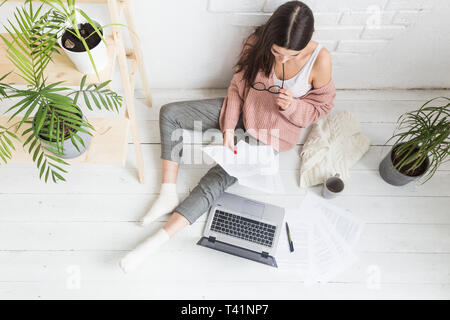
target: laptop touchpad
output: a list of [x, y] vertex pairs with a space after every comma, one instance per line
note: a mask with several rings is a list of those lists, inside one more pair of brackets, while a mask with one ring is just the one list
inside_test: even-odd
[[260, 203], [249, 200], [245, 200], [243, 204], [242, 211], [246, 213], [247, 214], [260, 218], [262, 218], [263, 217], [265, 205]]

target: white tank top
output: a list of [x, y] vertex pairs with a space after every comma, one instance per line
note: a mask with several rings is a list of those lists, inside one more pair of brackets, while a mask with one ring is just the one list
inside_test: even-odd
[[[319, 43], [316, 48], [307, 62], [303, 68], [293, 77], [289, 79], [284, 81], [284, 88], [289, 89], [293, 94], [294, 98], [299, 98], [305, 95], [309, 91], [310, 91], [312, 87], [309, 82], [309, 78], [312, 68], [317, 57], [319, 53], [323, 46]], [[274, 80], [274, 84], [281, 87], [282, 83], [282, 80], [278, 79], [274, 71], [273, 76]]]

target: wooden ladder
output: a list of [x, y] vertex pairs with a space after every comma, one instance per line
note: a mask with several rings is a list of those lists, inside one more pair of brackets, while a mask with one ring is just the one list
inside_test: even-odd
[[[124, 100], [126, 105], [125, 119], [103, 118], [88, 118], [89, 121], [96, 129], [90, 146], [86, 153], [75, 159], [68, 160], [71, 164], [80, 162], [118, 164], [125, 165], [128, 140], [128, 126], [131, 126], [132, 139], [135, 151], [139, 182], [144, 184], [145, 180], [144, 164], [135, 111], [134, 96], [136, 77], [136, 72], [139, 71], [146, 98], [147, 105], [152, 106], [152, 100], [141, 47], [136, 34], [136, 28], [130, 6], [130, 0], [77, 0], [78, 3], [102, 3], [107, 4], [112, 25], [112, 36], [107, 37], [107, 42], [109, 62], [106, 68], [99, 73], [99, 77], [90, 74], [86, 83], [99, 83], [112, 79], [115, 63], [117, 58], [120, 71], [123, 89]], [[49, 82], [63, 81], [67, 85], [78, 85], [84, 75], [78, 71], [66, 55], [62, 51], [60, 55], [55, 55], [53, 61], [47, 68], [45, 72]], [[16, 69], [7, 58], [5, 45], [1, 43], [0, 48], [0, 70], [4, 71]], [[19, 144], [16, 149], [18, 151], [10, 162], [32, 162], [30, 155]], [[123, 14], [128, 27], [132, 45], [131, 50], [125, 47], [122, 35], [124, 28], [119, 26]], [[17, 74], [12, 74], [7, 78], [8, 84], [26, 84]], [[9, 117], [0, 117], [0, 125], [5, 125]], [[132, 60], [130, 70], [128, 66], [128, 60]], [[17, 2], [24, 2], [24, 0], [9, 0]], [[26, 130], [27, 126], [23, 125], [21, 130]]]

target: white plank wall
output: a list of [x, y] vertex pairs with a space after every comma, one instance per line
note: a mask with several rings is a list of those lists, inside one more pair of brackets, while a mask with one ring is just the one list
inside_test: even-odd
[[[450, 299], [450, 164], [444, 164], [432, 180], [423, 185], [414, 183], [400, 188], [389, 186], [379, 178], [378, 164], [389, 148], [385, 143], [392, 133], [398, 115], [418, 107], [429, 98], [442, 95], [449, 96], [450, 91], [438, 90], [372, 91], [338, 91], [335, 110], [349, 110], [360, 120], [362, 129], [372, 139], [370, 151], [352, 168], [343, 196], [330, 201], [350, 210], [367, 224], [357, 248], [359, 262], [328, 284], [306, 287], [294, 270], [278, 270], [200, 247], [195, 244], [203, 231], [205, 216], [175, 237], [159, 254], [149, 259], [141, 269], [125, 276], [118, 267], [118, 260], [139, 242], [165, 223], [167, 215], [148, 227], [141, 227], [136, 223], [146, 211], [158, 193], [161, 173], [158, 116], [161, 105], [174, 101], [224, 96], [225, 90], [207, 90], [153, 90], [154, 107], [150, 109], [145, 106], [142, 94], [138, 95], [137, 112], [146, 167], [146, 185], [137, 182], [133, 148], [130, 143], [126, 167], [79, 165], [71, 167], [67, 183], [47, 184], [39, 181], [36, 168], [29, 164], [0, 165], [0, 299], [26, 298], [30, 299], [125, 298], [196, 298], [200, 299], [259, 298], [275, 299], [346, 298], [368, 299], [401, 298]], [[283, 194], [266, 195], [238, 186], [231, 187], [229, 191], [288, 207], [298, 207], [307, 191], [298, 187], [299, 152], [307, 134], [305, 130], [296, 148], [280, 155], [281, 172], [287, 191]], [[207, 163], [181, 166], [178, 188], [181, 197], [185, 197], [211, 165]], [[370, 278], [374, 270], [379, 272], [380, 283], [374, 286]], [[80, 278], [79, 286], [70, 285], [76, 275]], [[10, 105], [3, 102], [0, 107], [2, 113]], [[315, 187], [308, 190], [318, 193], [321, 188]]]

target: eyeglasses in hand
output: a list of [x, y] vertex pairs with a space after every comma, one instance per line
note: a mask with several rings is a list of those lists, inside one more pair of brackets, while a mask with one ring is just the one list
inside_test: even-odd
[[262, 82], [256, 82], [251, 85], [252, 88], [258, 91], [267, 91], [274, 94], [278, 94], [280, 89], [281, 89], [284, 87], [285, 75], [284, 66], [284, 62], [282, 65], [283, 78], [282, 76], [282, 83], [281, 87], [277, 85], [270, 86], [269, 88], [266, 88], [265, 84]]

